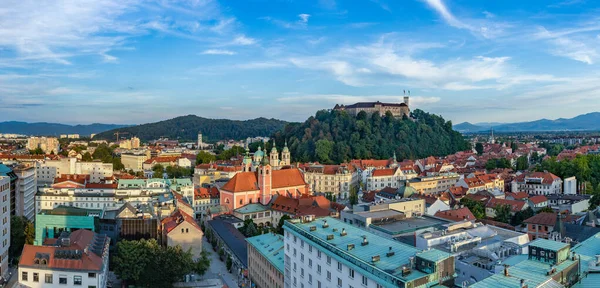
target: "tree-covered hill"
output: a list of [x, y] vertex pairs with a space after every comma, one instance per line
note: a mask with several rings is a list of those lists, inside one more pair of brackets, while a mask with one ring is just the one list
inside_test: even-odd
[[114, 132], [127, 132], [130, 134], [123, 134], [124, 137], [136, 136], [143, 141], [147, 141], [164, 137], [188, 141], [196, 141], [198, 132], [203, 133], [203, 142], [212, 142], [227, 139], [233, 139], [240, 140], [248, 137], [263, 136], [268, 136], [283, 128], [287, 122], [275, 119], [258, 118], [250, 120], [243, 121], [223, 119], [208, 119], [192, 115], [178, 117], [171, 119], [158, 122], [116, 129], [97, 134], [93, 139], [102, 139], [115, 140]]
[[286, 139], [294, 161], [318, 161], [322, 163], [339, 163], [353, 159], [366, 159], [370, 158], [385, 159], [389, 158], [396, 152], [398, 160], [405, 159], [413, 159], [435, 155], [446, 155], [471, 148], [459, 132], [453, 131], [451, 121], [445, 121], [442, 117], [427, 113], [421, 110], [416, 110], [411, 113], [412, 119], [407, 118], [401, 119], [395, 118], [389, 113], [382, 117], [377, 113], [370, 116], [363, 112], [354, 117], [343, 111], [332, 111], [320, 110], [303, 123], [289, 123], [283, 130], [274, 134], [275, 141], [280, 148]]

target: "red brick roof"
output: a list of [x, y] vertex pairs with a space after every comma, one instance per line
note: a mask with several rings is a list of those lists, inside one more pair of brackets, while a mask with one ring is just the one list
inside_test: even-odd
[[365, 169], [369, 167], [381, 168], [386, 167], [389, 165], [390, 161], [389, 159], [385, 160], [365, 159], [364, 160], [358, 159], [353, 159], [355, 160], [351, 160], [351, 164], [357, 165], [359, 167], [364, 170]]
[[169, 163], [176, 162], [179, 157], [177, 156], [165, 156], [161, 157], [157, 157], [151, 158], [145, 161], [144, 164], [160, 163]]
[[547, 212], [543, 212], [529, 218], [524, 221], [524, 223], [531, 224], [550, 226], [554, 226], [556, 223], [557, 218], [557, 214], [555, 213]]
[[194, 190], [194, 197], [195, 199], [214, 198], [218, 198], [219, 196], [219, 192], [218, 188], [214, 187], [207, 188], [203, 187], [196, 187]]
[[464, 220], [474, 220], [476, 219], [469, 209], [466, 207], [465, 207], [453, 210], [440, 211], [436, 212], [434, 216], [452, 221], [458, 222]]
[[557, 176], [549, 172], [531, 172], [529, 173], [524, 173], [518, 176], [515, 180], [518, 182], [524, 182], [526, 177], [527, 178], [543, 178], [542, 183], [548, 185], [552, 184], [555, 180], [560, 180], [560, 177]]
[[534, 204], [539, 204], [548, 201], [548, 199], [543, 195], [535, 195], [537, 196], [530, 197], [529, 200]]
[[372, 176], [374, 177], [389, 176], [393, 176], [396, 170], [395, 168], [391, 168], [389, 169], [376, 169], [372, 172]]
[[200, 231], [202, 231], [193, 217], [184, 212], [179, 209], [175, 210], [170, 216], [162, 220], [161, 223], [164, 231], [168, 233], [178, 226], [184, 221], [187, 222]]
[[104, 183], [87, 183], [85, 186], [85, 188], [92, 189], [116, 189], [118, 185], [117, 183], [108, 184]]
[[[94, 232], [82, 229], [71, 233], [70, 238], [70, 247], [46, 246], [25, 245], [20, 260], [19, 265], [22, 267], [33, 267], [31, 266], [39, 267], [40, 264], [35, 264], [36, 256], [42, 256], [39, 254], [45, 254], [47, 262], [46, 266], [50, 269], [78, 270], [89, 271], [102, 271], [103, 261], [102, 255], [98, 255], [92, 251], [93, 249], [88, 248], [94, 244]], [[61, 250], [77, 250], [81, 252], [81, 259], [65, 259], [55, 257], [55, 252]], [[88, 253], [83, 251], [87, 248]], [[97, 237], [108, 237], [99, 235]]]
[[304, 195], [299, 199], [291, 198], [284, 196], [280, 195], [272, 202], [271, 209], [295, 215], [314, 215], [320, 217], [329, 216], [330, 201], [323, 196], [310, 196]]
[[[297, 168], [292, 169], [272, 170], [271, 172], [272, 178], [271, 187], [276, 189], [299, 186], [305, 186], [306, 183], [302, 174]], [[258, 176], [256, 172], [239, 172], [220, 189], [231, 192], [242, 192], [259, 190], [258, 181]]]
[[487, 203], [486, 207], [490, 208], [494, 208], [498, 205], [508, 205], [511, 207], [511, 211], [513, 212], [517, 212], [522, 211], [525, 204], [525, 202], [523, 201], [511, 200], [503, 199], [493, 198]]
[[451, 193], [456, 196], [462, 196], [466, 195], [468, 189], [464, 187], [460, 186], [449, 187], [450, 194]]
[[525, 192], [518, 192], [514, 193], [508, 192], [506, 194], [507, 197], [510, 196], [514, 198], [515, 200], [519, 200], [528, 199], [529, 197], [529, 195]]

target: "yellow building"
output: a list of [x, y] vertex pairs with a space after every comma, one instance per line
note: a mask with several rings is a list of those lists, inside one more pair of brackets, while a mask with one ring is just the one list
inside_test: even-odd
[[335, 165], [310, 165], [304, 168], [304, 176], [306, 183], [310, 185], [313, 192], [328, 193], [333, 193], [337, 198], [346, 199], [349, 195], [350, 189], [353, 185], [357, 185], [359, 176], [355, 171], [353, 166]]
[[419, 177], [408, 180], [406, 183], [407, 186], [412, 187], [419, 193], [428, 195], [433, 194], [438, 194], [445, 191], [451, 187], [452, 187], [459, 181], [460, 177], [457, 173], [444, 173], [436, 176]]
[[143, 169], [143, 163], [150, 158], [145, 154], [138, 154], [140, 155], [132, 154], [121, 154], [121, 161], [124, 166], [127, 170], [142, 171]]

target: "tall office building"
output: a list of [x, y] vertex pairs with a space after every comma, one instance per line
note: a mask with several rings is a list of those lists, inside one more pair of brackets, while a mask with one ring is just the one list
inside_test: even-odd
[[331, 217], [321, 218], [316, 220], [311, 216], [306, 216], [301, 219], [295, 219], [285, 222], [284, 229], [285, 254], [284, 265], [284, 287], [290, 287], [306, 288], [313, 287], [319, 288], [330, 287], [423, 287], [435, 284], [443, 284], [452, 280], [455, 272], [454, 265], [454, 257], [448, 253], [434, 249], [422, 252], [414, 247], [374, 234], [347, 224]]

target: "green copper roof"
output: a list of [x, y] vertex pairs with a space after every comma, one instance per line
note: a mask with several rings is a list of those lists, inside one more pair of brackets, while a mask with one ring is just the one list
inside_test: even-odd
[[235, 212], [243, 214], [252, 213], [254, 213], [266, 211], [268, 210], [268, 208], [260, 204], [256, 203], [251, 203], [253, 204], [248, 204], [233, 211]]
[[[370, 273], [374, 279], [379, 279], [378, 283], [389, 286], [396, 281], [408, 282], [428, 276], [434, 275], [413, 269], [410, 274], [402, 276], [402, 267], [409, 265], [411, 256], [437, 262], [448, 258], [452, 255], [433, 249], [422, 253], [416, 248], [397, 241], [374, 234], [330, 217], [326, 217], [310, 222], [302, 223], [297, 219], [286, 221], [284, 229], [289, 232], [315, 244], [311, 245], [351, 267], [361, 270], [361, 273]], [[362, 246], [363, 236], [366, 237], [367, 245]], [[346, 236], [341, 236], [342, 231], [346, 232]], [[324, 221], [327, 223], [327, 227], [323, 227]], [[377, 261], [373, 262], [374, 257], [378, 257]], [[388, 252], [394, 253], [388, 256]], [[348, 245], [353, 246], [350, 250]]]
[[525, 279], [525, 285], [532, 288], [544, 285], [544, 287], [563, 287], [561, 286], [547, 286], [557, 284], [553, 282], [552, 277], [563, 272], [572, 265], [576, 263], [575, 261], [567, 260], [555, 266], [555, 272], [551, 275], [546, 275], [550, 267], [549, 264], [533, 260], [524, 260], [508, 268], [509, 276], [506, 276], [502, 273], [495, 274], [476, 283], [468, 287], [479, 288], [508, 288], [512, 287], [519, 288], [521, 287], [520, 283], [521, 279]]
[[569, 244], [540, 238], [529, 243], [529, 246], [533, 246], [542, 248], [554, 251], [558, 251], [567, 247], [569, 247]]
[[269, 233], [245, 239], [251, 245], [264, 257], [281, 273], [284, 274], [284, 241], [283, 236], [278, 234]]
[[54, 215], [75, 216], [81, 216], [100, 215], [102, 214], [102, 210], [90, 209], [81, 208], [62, 205], [50, 210], [42, 210], [37, 214], [46, 215]]

